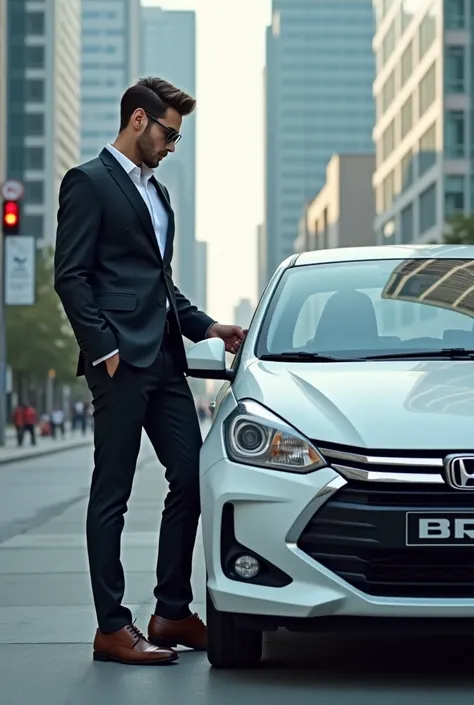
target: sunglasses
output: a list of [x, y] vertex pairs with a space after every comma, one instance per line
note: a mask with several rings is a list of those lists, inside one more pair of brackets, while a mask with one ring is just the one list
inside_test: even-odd
[[166, 140], [168, 144], [176, 144], [182, 139], [182, 135], [175, 130], [175, 129], [165, 125], [152, 115], [145, 111], [147, 116], [152, 120], [158, 124], [164, 131], [166, 136]]

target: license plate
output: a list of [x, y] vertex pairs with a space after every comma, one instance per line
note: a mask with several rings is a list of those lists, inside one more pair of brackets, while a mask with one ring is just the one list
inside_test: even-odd
[[466, 511], [452, 510], [454, 511], [406, 512], [406, 546], [474, 546], [474, 511]]

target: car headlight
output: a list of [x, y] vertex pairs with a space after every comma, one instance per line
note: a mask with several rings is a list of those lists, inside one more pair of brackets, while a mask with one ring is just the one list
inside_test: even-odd
[[256, 402], [249, 400], [239, 402], [238, 406], [224, 422], [224, 432], [227, 451], [229, 458], [234, 462], [250, 464], [265, 468], [290, 472], [305, 473], [327, 466], [325, 460], [311, 442], [301, 434], [297, 430]]

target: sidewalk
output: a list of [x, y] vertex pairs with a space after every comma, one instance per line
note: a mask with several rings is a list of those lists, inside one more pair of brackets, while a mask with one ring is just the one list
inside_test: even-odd
[[[6, 429], [5, 438], [5, 446], [0, 448], [0, 465], [16, 462], [22, 460], [33, 459], [41, 456], [48, 455], [86, 446], [92, 445], [93, 441], [93, 435], [92, 431], [87, 431], [85, 435], [80, 432], [67, 431], [64, 439], [60, 437], [56, 439], [49, 437], [43, 437], [37, 436], [37, 442], [36, 446], [31, 446], [28, 435], [24, 440], [24, 444], [20, 449], [17, 445], [15, 430], [10, 427]], [[203, 436], [207, 434], [210, 424], [209, 420], [205, 420], [202, 424]]]
[[93, 438], [92, 432], [88, 431], [85, 436], [78, 432], [71, 432], [67, 433], [64, 439], [60, 438], [54, 439], [50, 437], [38, 437], [36, 446], [31, 446], [27, 436], [22, 447], [16, 446], [16, 438], [13, 430], [7, 429], [6, 434], [6, 442], [4, 447], [0, 447], [0, 465], [26, 459], [36, 458], [42, 456], [65, 451], [93, 444]]

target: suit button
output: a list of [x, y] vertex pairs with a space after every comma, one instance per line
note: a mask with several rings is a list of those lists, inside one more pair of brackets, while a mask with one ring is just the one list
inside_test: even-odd
[[161, 307], [165, 306], [166, 302], [166, 298], [161, 298], [158, 303], [160, 307]]

